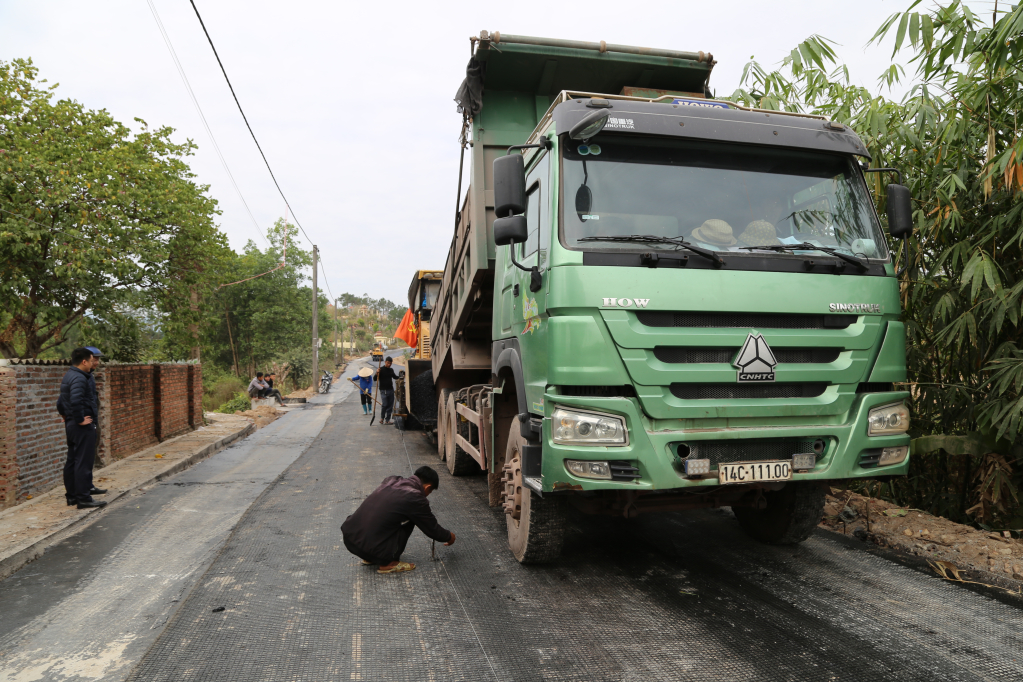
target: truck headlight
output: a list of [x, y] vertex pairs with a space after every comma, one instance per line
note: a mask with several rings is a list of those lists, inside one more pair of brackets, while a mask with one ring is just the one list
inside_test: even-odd
[[908, 454], [909, 446], [898, 446], [896, 447], [889, 447], [883, 448], [878, 462], [878, 466], [887, 466], [903, 462]]
[[552, 430], [554, 443], [563, 444], [592, 445], [627, 445], [627, 433], [624, 420], [618, 417], [597, 413], [579, 412], [558, 407], [552, 413]]
[[608, 461], [593, 461], [571, 460], [565, 460], [565, 465], [569, 472], [576, 476], [584, 478], [609, 480], [613, 479], [612, 478]]
[[909, 410], [903, 402], [871, 409], [868, 415], [868, 436], [893, 435], [906, 433], [910, 426], [910, 415]]

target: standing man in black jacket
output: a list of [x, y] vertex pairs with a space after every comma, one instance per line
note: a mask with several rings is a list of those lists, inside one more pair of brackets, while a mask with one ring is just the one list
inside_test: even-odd
[[108, 491], [96, 488], [93, 484], [92, 470], [96, 451], [99, 404], [95, 381], [91, 371], [98, 365], [102, 353], [95, 347], [83, 347], [72, 350], [71, 367], [62, 379], [57, 407], [65, 422], [68, 452], [63, 474], [67, 505], [76, 505], [80, 509], [106, 506], [107, 502], [95, 501], [92, 496], [104, 494]]
[[378, 389], [380, 396], [382, 424], [387, 425], [392, 423], [391, 420], [395, 396], [394, 391], [394, 382], [399, 376], [392, 368], [393, 359], [389, 356], [385, 358], [383, 367], [377, 371]]
[[430, 467], [422, 466], [410, 477], [392, 476], [385, 478], [381, 485], [367, 497], [353, 514], [349, 516], [341, 527], [346, 548], [353, 554], [360, 557], [366, 565], [379, 565], [378, 574], [397, 573], [413, 570], [416, 565], [399, 560], [415, 527], [434, 540], [451, 546], [455, 541], [455, 534], [439, 525], [426, 498], [440, 484], [437, 472]]

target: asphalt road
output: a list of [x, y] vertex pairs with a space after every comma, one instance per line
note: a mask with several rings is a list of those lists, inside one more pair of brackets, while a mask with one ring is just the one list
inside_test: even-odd
[[40, 558], [0, 584], [0, 681], [59, 680], [123, 680], [155, 640], [197, 579], [201, 577], [246, 509], [311, 443], [330, 415], [330, 404], [347, 396], [351, 387], [339, 386], [326, 395], [313, 397], [308, 408], [297, 410], [186, 471], [119, 500], [101, 512], [98, 521], [50, 549]]
[[[503, 514], [488, 507], [485, 477], [451, 478], [421, 434], [370, 424], [349, 385], [342, 382], [327, 394], [177, 477], [111, 505], [97, 522], [0, 584], [0, 680], [286, 680], [317, 682], [324, 680], [897, 680], [1023, 680], [1023, 610], [1019, 604], [955, 586], [865, 550], [861, 544], [821, 532], [796, 549], [771, 548], [746, 540], [727, 511], [642, 516], [633, 520], [572, 516], [563, 559], [549, 567], [521, 567], [506, 548]], [[430, 463], [441, 475], [440, 489], [429, 499], [441, 522], [459, 535], [453, 547], [436, 546], [437, 560], [431, 560], [431, 542], [416, 531], [404, 558], [419, 564], [412, 573], [382, 577], [344, 551], [338, 526], [381, 479]]]
[[[1023, 679], [1023, 611], [1017, 604], [954, 586], [821, 531], [797, 549], [770, 548], [745, 539], [731, 515], [724, 511], [643, 516], [633, 520], [573, 516], [563, 559], [552, 566], [530, 567], [517, 564], [506, 547], [503, 514], [488, 507], [484, 477], [451, 478], [421, 435], [368, 424], [353, 394], [335, 406], [314, 442], [254, 503], [128, 679], [144, 681], [227, 680], [579, 680], [889, 680], [954, 681]], [[338, 526], [387, 474], [405, 474], [422, 464], [432, 464], [442, 475], [438, 491], [429, 499], [442, 524], [455, 530], [459, 540], [451, 547], [436, 546], [439, 561], [431, 561], [431, 542], [416, 531], [404, 558], [419, 564], [414, 572], [383, 577], [344, 550]]]

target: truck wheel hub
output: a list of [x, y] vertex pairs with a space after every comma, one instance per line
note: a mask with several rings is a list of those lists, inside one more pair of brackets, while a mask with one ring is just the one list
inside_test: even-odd
[[516, 452], [511, 462], [505, 465], [503, 471], [502, 482], [504, 486], [504, 502], [503, 506], [505, 514], [516, 520], [520, 520], [522, 505], [522, 485], [520, 455]]

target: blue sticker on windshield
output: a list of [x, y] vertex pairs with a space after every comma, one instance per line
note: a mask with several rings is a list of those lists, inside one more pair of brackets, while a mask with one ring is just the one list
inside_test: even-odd
[[730, 107], [726, 104], [718, 102], [712, 102], [695, 100], [679, 99], [674, 99], [673, 103], [677, 105], [693, 106], [697, 107], [730, 109]]
[[586, 155], [590, 154], [590, 146], [583, 144], [576, 149], [580, 155]]

